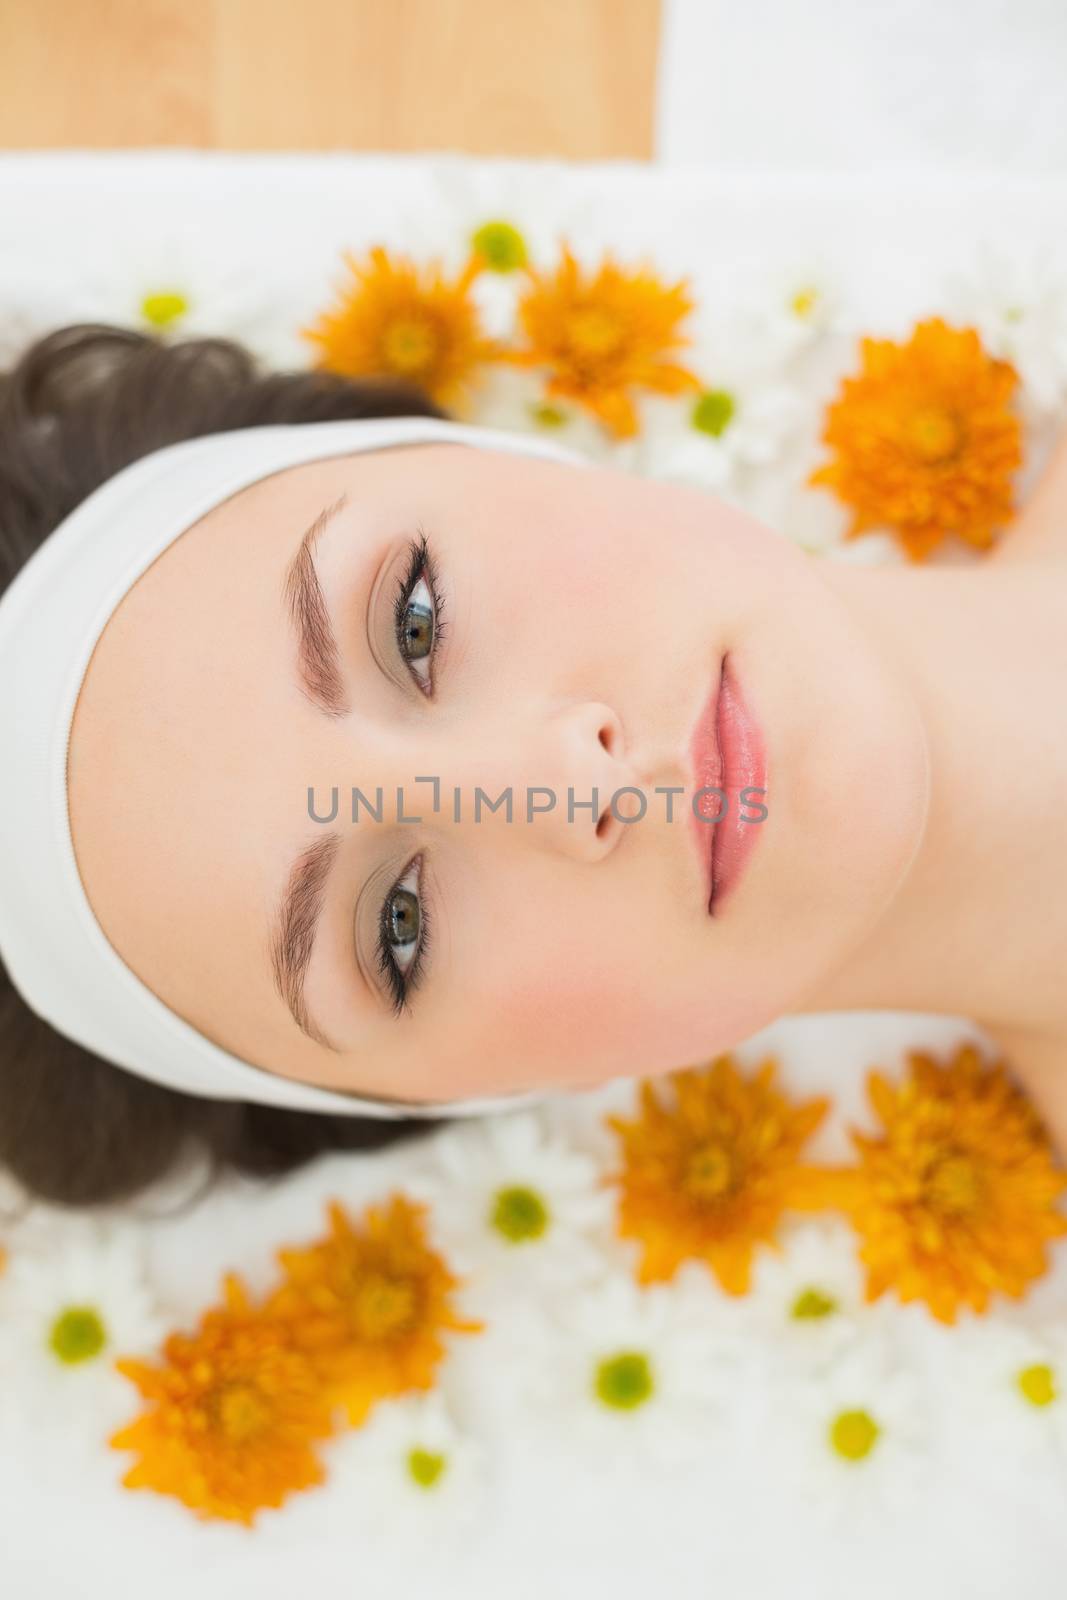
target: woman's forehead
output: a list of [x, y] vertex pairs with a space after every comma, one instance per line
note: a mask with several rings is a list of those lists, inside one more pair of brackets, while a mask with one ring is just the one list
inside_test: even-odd
[[[403, 524], [387, 508], [406, 505], [412, 496], [439, 506], [455, 491], [460, 505], [476, 475], [489, 471], [501, 481], [537, 461], [434, 444], [418, 448], [423, 465], [414, 484], [408, 448], [316, 461], [261, 480], [202, 518], [164, 552], [125, 597], [104, 630], [85, 678], [72, 726], [68, 783], [71, 824], [79, 870], [97, 920], [123, 959], [169, 1006], [211, 1036], [210, 1018], [225, 1017], [238, 1032], [244, 1004], [252, 1031], [274, 1004], [264, 952], [278, 884], [307, 827], [306, 812], [298, 804], [308, 785], [336, 778], [336, 730], [309, 708], [294, 671], [296, 651], [284, 598], [287, 572], [312, 521], [341, 491], [348, 495], [352, 511], [335, 546], [356, 572], [374, 531]], [[346, 579], [333, 589], [346, 599], [357, 587]]]

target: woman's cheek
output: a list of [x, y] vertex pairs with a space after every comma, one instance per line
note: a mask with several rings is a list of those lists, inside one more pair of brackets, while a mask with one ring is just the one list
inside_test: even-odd
[[551, 1080], [596, 1074], [607, 1077], [645, 1070], [664, 1060], [681, 1065], [685, 1050], [644, 960], [634, 950], [600, 951], [584, 964], [554, 952], [550, 944], [536, 960], [525, 960], [495, 988], [492, 1004], [511, 1052], [520, 1052], [529, 1070]]

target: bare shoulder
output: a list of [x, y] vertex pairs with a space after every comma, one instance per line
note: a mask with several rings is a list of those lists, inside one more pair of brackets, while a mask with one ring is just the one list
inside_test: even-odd
[[999, 563], [1027, 560], [1067, 563], [1067, 426], [1063, 426], [1053, 445], [1037, 481], [1015, 520], [1000, 538], [987, 559]]

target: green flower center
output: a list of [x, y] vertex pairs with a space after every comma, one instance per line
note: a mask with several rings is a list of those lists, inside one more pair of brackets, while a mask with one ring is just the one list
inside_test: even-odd
[[557, 428], [565, 424], [568, 419], [567, 414], [560, 408], [549, 403], [533, 403], [528, 410], [532, 420], [540, 426], [548, 428]]
[[1041, 1408], [1052, 1404], [1058, 1397], [1058, 1390], [1055, 1372], [1049, 1364], [1034, 1364], [1020, 1371], [1017, 1376], [1018, 1387], [1025, 1400], [1031, 1405]]
[[537, 1192], [528, 1187], [514, 1186], [497, 1191], [490, 1224], [510, 1243], [521, 1243], [540, 1238], [548, 1229], [550, 1217], [548, 1209]]
[[407, 318], [398, 318], [385, 329], [383, 344], [386, 365], [390, 370], [405, 373], [426, 371], [435, 355], [436, 341], [435, 332], [425, 319]]
[[715, 438], [721, 437], [734, 417], [737, 408], [734, 396], [728, 390], [707, 390], [699, 396], [693, 406], [691, 414], [692, 426], [697, 430]]
[[168, 327], [185, 316], [189, 309], [189, 300], [179, 291], [159, 291], [145, 296], [141, 303], [141, 315], [146, 322], [157, 328]]
[[474, 250], [482, 257], [490, 270], [501, 273], [507, 273], [526, 266], [528, 259], [527, 247], [522, 234], [515, 226], [505, 221], [487, 221], [474, 232], [471, 242]]
[[52, 1325], [48, 1344], [57, 1358], [65, 1364], [74, 1365], [95, 1358], [107, 1344], [107, 1334], [104, 1322], [92, 1306], [73, 1306], [64, 1310]]
[[817, 1287], [809, 1286], [798, 1293], [790, 1309], [790, 1318], [800, 1321], [823, 1319], [835, 1313], [838, 1308], [837, 1300]]
[[866, 1458], [873, 1450], [881, 1432], [880, 1428], [868, 1412], [861, 1410], [849, 1410], [841, 1413], [833, 1419], [829, 1432], [831, 1448], [843, 1459], [850, 1462], [857, 1462]]
[[407, 1465], [409, 1473], [415, 1484], [424, 1489], [432, 1488], [446, 1471], [447, 1459], [443, 1453], [435, 1453], [415, 1446], [408, 1454]]
[[606, 1406], [619, 1410], [633, 1410], [648, 1400], [654, 1392], [654, 1383], [651, 1366], [647, 1356], [643, 1352], [629, 1351], [619, 1353], [598, 1363], [595, 1373], [594, 1390], [596, 1397]]

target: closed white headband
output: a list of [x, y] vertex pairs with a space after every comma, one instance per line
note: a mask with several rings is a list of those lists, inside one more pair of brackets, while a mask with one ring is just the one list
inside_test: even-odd
[[94, 490], [46, 539], [0, 598], [0, 738], [7, 774], [0, 802], [0, 954], [13, 984], [30, 1008], [61, 1033], [97, 1055], [144, 1078], [194, 1095], [388, 1119], [479, 1114], [540, 1099], [536, 1092], [396, 1107], [289, 1080], [241, 1060], [213, 1044], [154, 995], [119, 957], [95, 918], [77, 870], [69, 822], [66, 763], [72, 717], [89, 658], [113, 611], [141, 574], [174, 540], [221, 502], [265, 476], [311, 460], [435, 440], [581, 463], [579, 455], [548, 441], [433, 418], [404, 417], [255, 427], [178, 442], [135, 461]]

